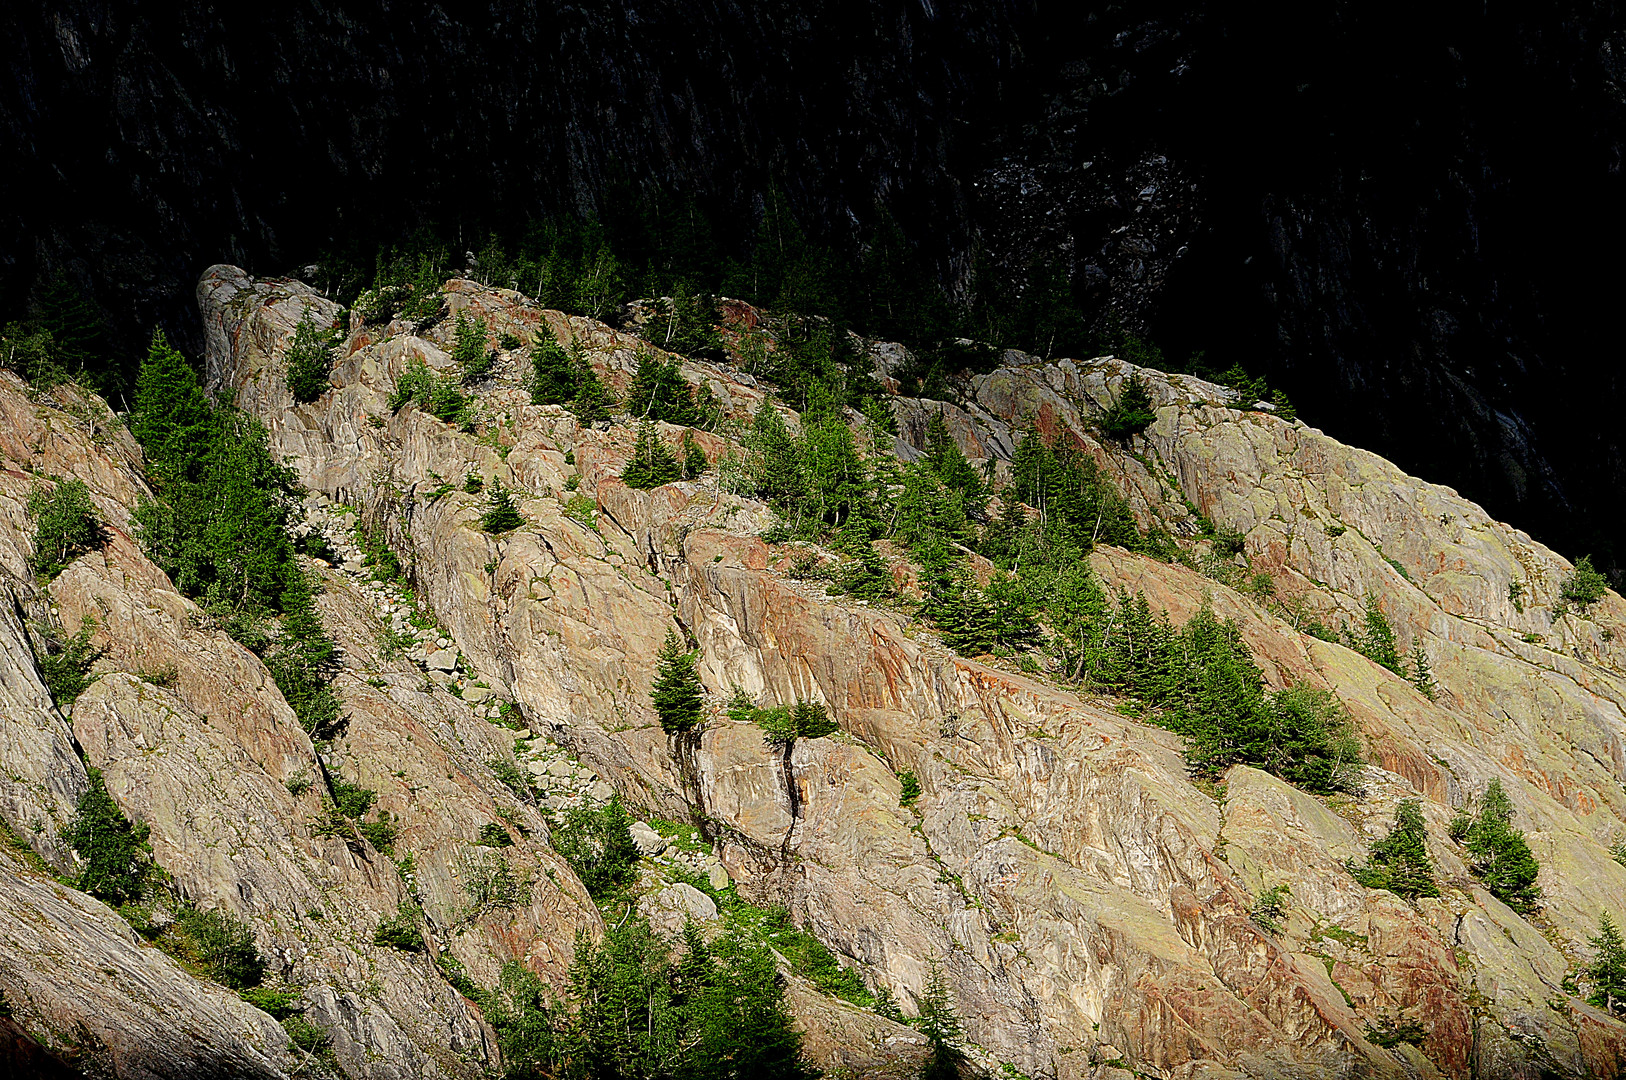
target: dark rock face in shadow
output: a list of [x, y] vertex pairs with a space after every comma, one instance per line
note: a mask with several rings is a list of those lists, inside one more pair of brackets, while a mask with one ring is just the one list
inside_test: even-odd
[[285, 272], [340, 235], [394, 236], [432, 219], [476, 249], [489, 225], [539, 214], [603, 211], [629, 179], [688, 194], [743, 246], [765, 189], [777, 182], [810, 230], [843, 243], [884, 204], [953, 290], [994, 283], [1018, 292], [1038, 261], [1062, 266], [1096, 331], [1120, 325], [1150, 334], [1177, 361], [1200, 349], [1220, 368], [1240, 358], [1284, 386], [1310, 421], [1463, 491], [1576, 555], [1588, 551], [1613, 568], [1626, 478], [1617, 426], [1600, 421], [1620, 404], [1611, 311], [1624, 283], [1616, 252], [1626, 236], [1619, 59], [1626, 43], [1606, 12], [1468, 9], [1434, 26], [1396, 5], [1292, 15], [1175, 2], [1095, 10], [1046, 0], [962, 6], [895, 0], [803, 5], [683, 0], [561, 7], [528, 0], [303, 5], [294, 12], [244, 6], [87, 4], [13, 4], [0, 14], [11, 48], [0, 85], [0, 134], [14, 153], [0, 181], [0, 281], [10, 306], [58, 266], [89, 288], [135, 348], [155, 321], [197, 352], [190, 285], [205, 266], [227, 258], [261, 272]]

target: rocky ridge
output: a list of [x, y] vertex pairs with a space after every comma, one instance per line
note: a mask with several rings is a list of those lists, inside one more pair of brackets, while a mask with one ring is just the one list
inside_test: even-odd
[[[1036, 1076], [1464, 1076], [1610, 1075], [1626, 1057], [1626, 1026], [1585, 1004], [1566, 987], [1605, 906], [1626, 893], [1626, 871], [1608, 852], [1626, 831], [1625, 603], [1612, 593], [1585, 616], [1556, 604], [1568, 563], [1465, 500], [1300, 424], [1236, 407], [1223, 387], [1143, 370], [1159, 419], [1125, 452], [1096, 441], [1091, 422], [1132, 369], [1111, 358], [1041, 364], [1017, 353], [963, 385], [961, 405], [897, 399], [901, 454], [915, 453], [930, 413], [942, 412], [967, 455], [999, 463], [1029, 420], [1086, 448], [1119, 483], [1143, 523], [1184, 539], [1189, 567], [1101, 547], [1091, 558], [1100, 578], [1184, 619], [1204, 601], [1239, 623], [1270, 684], [1327, 687], [1349, 704], [1371, 755], [1360, 799], [1315, 799], [1256, 769], [1232, 768], [1218, 792], [1192, 785], [1176, 738], [1099, 699], [992, 659], [955, 657], [905, 612], [829, 596], [788, 574], [795, 553], [759, 540], [767, 510], [711, 477], [641, 492], [616, 479], [632, 440], [624, 424], [590, 429], [523, 393], [523, 354], [500, 352], [471, 434], [385, 400], [410, 357], [449, 370], [448, 327], [360, 327], [350, 334], [326, 395], [295, 407], [282, 384], [281, 354], [301, 313], [333, 308], [305, 286], [213, 267], [200, 284], [211, 384], [260, 417], [312, 493], [304, 521], [336, 551], [320, 606], [346, 657], [339, 684], [350, 722], [319, 758], [253, 656], [205, 625], [128, 538], [128, 509], [140, 495], [139, 450], [79, 397], [31, 401], [14, 381], [0, 387], [0, 406], [19, 419], [0, 493], [8, 586], [24, 614], [8, 624], [5, 820], [59, 871], [73, 866], [54, 834], [85, 782], [77, 746], [128, 814], [152, 825], [157, 858], [193, 900], [241, 913], [332, 1040], [337, 1066], [356, 1076], [468, 1075], [494, 1063], [488, 1032], [431, 962], [368, 943], [376, 922], [415, 898], [434, 946], [487, 986], [507, 958], [561, 980], [575, 931], [597, 932], [600, 916], [549, 844], [538, 805], [498, 780], [494, 761], [520, 764], [558, 807], [611, 788], [642, 811], [643, 905], [653, 920], [710, 916], [685, 875], [704, 872], [753, 902], [778, 904], [864, 978], [910, 1006], [934, 960], [949, 978], [979, 1062]], [[1525, 920], [1477, 887], [1444, 826], [1492, 777], [1503, 780], [1542, 867], [1543, 908]], [[39, 593], [25, 574], [27, 470], [85, 478], [114, 537]], [[794, 982], [792, 997], [819, 1060], [858, 1075], [881, 1075], [913, 1054], [909, 1031]], [[523, 339], [538, 328], [580, 342], [607, 382], [626, 387], [637, 342], [601, 324], [537, 309], [516, 294], [452, 280], [447, 305]], [[1407, 797], [1421, 797], [1445, 896], [1413, 904], [1356, 885], [1347, 871]], [[413, 863], [406, 874], [367, 844], [315, 837], [288, 782], [323, 769], [377, 790]], [[660, 640], [678, 626], [698, 640], [717, 711], [696, 739], [662, 735], [646, 696]], [[106, 673], [63, 718], [34, 674], [25, 621], [76, 622], [95, 611]], [[1358, 616], [1372, 592], [1407, 645], [1422, 645], [1441, 689], [1435, 700], [1351, 650], [1294, 629]], [[759, 700], [824, 702], [843, 730], [795, 744], [787, 762], [719, 707], [736, 685]], [[530, 891], [513, 909], [469, 913], [461, 880], [487, 866], [479, 828], [496, 820], [525, 827], [507, 856]], [[528, 525], [502, 538], [472, 528], [483, 498], [445, 483], [472, 474], [514, 488]], [[63, 1004], [0, 956], [0, 988], [31, 1032]], [[683, 363], [739, 419], [765, 391], [726, 365]], [[395, 551], [409, 583], [372, 581], [354, 524]], [[1227, 563], [1199, 537], [1204, 517], [1243, 532], [1244, 553]], [[1251, 917], [1256, 897], [1277, 884], [1291, 891], [1274, 930]], [[201, 1002], [211, 991], [150, 949], [137, 950]], [[136, 1031], [142, 1007], [97, 1002], [96, 1014]], [[87, 949], [63, 910], [51, 922], [62, 949]], [[274, 1070], [283, 1050], [262, 1020], [259, 1052]], [[109, 1060], [90, 1044], [56, 1040], [86, 1063]], [[921, 798], [899, 806], [902, 771], [917, 775]], [[244, 1056], [220, 1035], [204, 1045], [222, 1061]], [[1265, 572], [1276, 600], [1239, 587]], [[138, 677], [173, 663], [170, 688]], [[1401, 1022], [1418, 1025], [1412, 1042], [1386, 1038]]]

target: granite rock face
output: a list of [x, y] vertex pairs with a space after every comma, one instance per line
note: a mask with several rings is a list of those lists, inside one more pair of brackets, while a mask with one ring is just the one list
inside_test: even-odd
[[[1238, 623], [1272, 686], [1324, 686], [1348, 703], [1369, 754], [1360, 797], [1319, 799], [1240, 765], [1214, 790], [1191, 783], [1177, 738], [1059, 680], [952, 653], [906, 611], [834, 597], [789, 574], [791, 552], [759, 539], [770, 514], [709, 476], [639, 492], [616, 479], [633, 440], [625, 422], [583, 429], [561, 408], [529, 404], [523, 353], [500, 351], [469, 433], [386, 399], [411, 356], [446, 367], [448, 325], [355, 327], [324, 396], [296, 407], [282, 383], [281, 354], [302, 311], [333, 312], [307, 287], [217, 266], [200, 281], [211, 385], [255, 413], [311, 491], [303, 518], [336, 546], [320, 607], [346, 658], [338, 683], [350, 724], [320, 757], [256, 659], [202, 621], [127, 535], [128, 507], [140, 494], [135, 452], [115, 431], [99, 444], [61, 402], [29, 402], [16, 382], [0, 384], [0, 406], [36, 425], [0, 478], [0, 556], [21, 612], [10, 633], [6, 752], [17, 774], [0, 813], [52, 866], [71, 873], [73, 857], [34, 818], [62, 823], [85, 782], [77, 747], [128, 814], [151, 825], [155, 856], [192, 901], [244, 916], [351, 1076], [462, 1076], [496, 1065], [489, 1030], [425, 957], [372, 945], [372, 930], [409, 896], [421, 904], [427, 945], [488, 986], [509, 959], [561, 981], [576, 933], [603, 926], [535, 809], [498, 781], [493, 764], [513, 763], [559, 806], [613, 791], [645, 817], [635, 832], [653, 883], [642, 905], [668, 931], [717, 911], [686, 875], [703, 874], [759, 904], [781, 904], [848, 967], [913, 1011], [934, 965], [947, 977], [979, 1066], [1045, 1076], [1519, 1077], [1608, 1075], [1626, 1053], [1626, 1028], [1567, 989], [1602, 911], [1626, 895], [1626, 871], [1608, 851], [1626, 832], [1625, 603], [1612, 593], [1584, 614], [1554, 610], [1567, 562], [1457, 495], [1265, 410], [1239, 411], [1223, 387], [1143, 369], [1159, 416], [1128, 448], [1097, 440], [1093, 420], [1132, 369], [1113, 358], [1044, 364], [1011, 352], [952, 404], [896, 399], [904, 455], [939, 411], [969, 456], [1001, 462], [1031, 423], [1094, 454], [1144, 523], [1178, 538], [1186, 565], [1101, 547], [1090, 557], [1097, 575], [1183, 620], [1205, 602]], [[1543, 907], [1526, 920], [1478, 888], [1445, 824], [1494, 777], [1504, 782], [1542, 867]], [[110, 543], [40, 590], [23, 570], [30, 543], [23, 467], [87, 479], [112, 526]], [[908, 1076], [925, 1049], [912, 1031], [792, 979], [790, 999], [818, 1062], [862, 1076]], [[1348, 872], [1406, 798], [1420, 798], [1444, 895], [1412, 905], [1358, 885]], [[447, 302], [523, 339], [533, 328], [579, 340], [607, 382], [627, 385], [634, 341], [607, 327], [535, 308], [516, 294], [452, 280]], [[24, 621], [96, 619], [104, 673], [64, 718], [38, 683]], [[688, 737], [663, 734], [646, 693], [662, 639], [680, 627], [697, 640], [713, 717]], [[367, 842], [320, 835], [309, 780], [332, 776], [374, 789], [415, 863], [409, 876]], [[1347, 648], [1300, 630], [1355, 619], [1375, 594], [1406, 648], [1421, 647], [1440, 687], [1434, 698]], [[822, 701], [842, 732], [776, 749], [720, 708], [737, 686], [759, 701]], [[353, 520], [390, 544], [408, 571], [416, 603], [365, 576], [339, 522]], [[498, 537], [477, 528], [484, 498], [444, 482], [473, 473], [512, 487], [527, 524]], [[765, 391], [726, 365], [684, 362], [684, 375], [743, 418]], [[472, 908], [464, 882], [499, 857], [530, 891], [511, 909]], [[1206, 519], [1240, 531], [1248, 565], [1215, 557], [1199, 526]], [[492, 822], [526, 826], [511, 848], [475, 843]], [[1281, 918], [1255, 917], [1259, 895], [1287, 886]], [[139, 1032], [136, 1017], [95, 1008], [100, 1022]], [[6, 955], [0, 971], [8, 1001], [19, 984]], [[922, 793], [900, 806], [902, 771]], [[705, 434], [714, 461], [729, 443]]]

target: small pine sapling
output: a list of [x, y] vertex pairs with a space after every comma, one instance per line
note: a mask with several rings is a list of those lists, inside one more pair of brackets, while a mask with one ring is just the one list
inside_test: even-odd
[[295, 329], [291, 344], [286, 354], [286, 380], [288, 388], [297, 403], [308, 403], [314, 401], [328, 389], [334, 358], [332, 345], [327, 335], [317, 329], [310, 308], [306, 307]]
[[639, 427], [633, 452], [622, 472], [621, 479], [630, 487], [641, 489], [657, 487], [678, 480], [682, 473], [682, 467], [650, 422], [645, 421]]
[[696, 440], [692, 431], [686, 430], [683, 435], [681, 447], [683, 455], [682, 462], [682, 480], [694, 480], [699, 478], [709, 466], [708, 458]]
[[487, 507], [480, 519], [481, 527], [485, 532], [495, 535], [505, 533], [521, 527], [526, 523], [526, 518], [519, 512], [513, 493], [498, 479], [494, 479], [488, 497]]
[[1441, 895], [1425, 843], [1426, 830], [1418, 800], [1405, 800], [1398, 805], [1395, 824], [1387, 836], [1375, 842], [1370, 848], [1369, 861], [1365, 867], [1349, 867], [1359, 884], [1369, 888], [1386, 889], [1408, 900]]

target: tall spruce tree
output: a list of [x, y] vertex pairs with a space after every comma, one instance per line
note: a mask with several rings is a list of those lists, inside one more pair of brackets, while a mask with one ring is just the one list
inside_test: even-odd
[[1513, 806], [1500, 780], [1493, 778], [1480, 802], [1478, 814], [1474, 818], [1462, 813], [1451, 824], [1452, 837], [1463, 842], [1469, 854], [1469, 869], [1491, 893], [1523, 915], [1534, 911], [1542, 892], [1535, 883], [1539, 872], [1539, 865], [1520, 830], [1513, 827]]
[[688, 732], [697, 726], [704, 718], [704, 702], [701, 685], [697, 672], [698, 650], [688, 650], [675, 632], [669, 631], [657, 659], [657, 672], [651, 690], [651, 699], [664, 730], [669, 734]]
[[1594, 991], [1588, 998], [1588, 1002], [1613, 1014], [1626, 1014], [1626, 943], [1608, 911], [1600, 914], [1599, 935], [1588, 939], [1595, 952], [1595, 960], [1586, 968]]
[[182, 355], [170, 346], [161, 329], [155, 331], [137, 378], [130, 430], [145, 451], [150, 467], [161, 483], [195, 478], [203, 457], [215, 442], [214, 412], [194, 373]]

